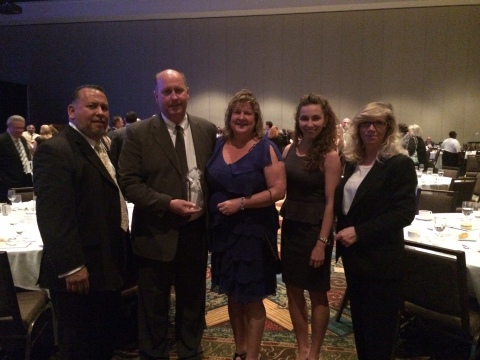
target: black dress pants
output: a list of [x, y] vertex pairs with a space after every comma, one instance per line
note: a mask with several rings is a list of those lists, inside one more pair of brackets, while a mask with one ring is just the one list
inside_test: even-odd
[[357, 355], [359, 360], [392, 360], [398, 335], [399, 317], [399, 313], [401, 305], [401, 293], [402, 281], [397, 279], [381, 279], [365, 278], [353, 276], [345, 269], [347, 282]]
[[119, 329], [119, 321], [121, 297], [119, 291], [103, 291], [91, 292], [86, 295], [81, 295], [64, 292], [60, 292], [49, 290], [56, 318], [58, 329], [60, 356], [62, 360], [110, 360], [113, 356]]
[[179, 359], [202, 359], [201, 341], [206, 324], [205, 320], [207, 249], [205, 234], [205, 219], [201, 218], [183, 225], [180, 230], [176, 255], [173, 261], [165, 262], [148, 259], [143, 257], [138, 259], [139, 313], [139, 348], [141, 359], [169, 359], [169, 346], [168, 335], [171, 286], [175, 287], [175, 336], [176, 349]]

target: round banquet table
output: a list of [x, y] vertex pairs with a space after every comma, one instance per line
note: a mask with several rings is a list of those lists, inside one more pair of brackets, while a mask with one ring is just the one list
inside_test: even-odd
[[[32, 209], [33, 205], [28, 203], [24, 203], [23, 210], [18, 210], [7, 216], [0, 215], [0, 251], [6, 251], [7, 253], [12, 273], [14, 284], [17, 287], [29, 290], [40, 290], [37, 284], [40, 267], [43, 248], [43, 244], [36, 220], [36, 213]], [[24, 231], [22, 235], [17, 235], [15, 231], [15, 226], [10, 224], [10, 220], [14, 213], [17, 213], [17, 219]], [[133, 204], [127, 202], [130, 224], [131, 224], [133, 208]]]
[[[455, 250], [461, 250], [465, 252], [468, 278], [469, 295], [476, 298], [480, 305], [480, 214], [476, 213], [471, 221], [472, 229], [468, 230], [462, 228], [461, 224], [464, 219], [463, 213], [444, 213], [440, 214], [433, 214], [430, 218], [422, 219], [417, 215], [411, 225], [404, 228], [404, 239]], [[446, 218], [447, 222], [447, 226], [440, 236], [436, 234], [433, 228], [433, 217], [442, 216]], [[460, 234], [466, 234], [464, 239], [459, 237]]]
[[[15, 286], [21, 288], [31, 290], [39, 290], [37, 283], [40, 266], [43, 245], [36, 221], [36, 216], [34, 211], [17, 210], [18, 216], [12, 212], [9, 216], [0, 215], [0, 251], [6, 251], [7, 253]], [[18, 222], [23, 229], [23, 233], [19, 236], [15, 231], [15, 226], [10, 224], [10, 220], [13, 216], [17, 216]]]

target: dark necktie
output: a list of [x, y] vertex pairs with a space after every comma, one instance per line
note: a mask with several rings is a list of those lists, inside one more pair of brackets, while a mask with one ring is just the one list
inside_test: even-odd
[[176, 132], [175, 149], [180, 166], [182, 174], [182, 186], [183, 184], [182, 196], [186, 201], [187, 197], [187, 179], [188, 167], [183, 129], [180, 125], [175, 126]]

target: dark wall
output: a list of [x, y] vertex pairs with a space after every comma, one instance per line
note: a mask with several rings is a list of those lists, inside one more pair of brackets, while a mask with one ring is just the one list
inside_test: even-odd
[[12, 115], [20, 115], [27, 119], [28, 124], [28, 89], [27, 85], [8, 82], [0, 81], [0, 133], [6, 131], [6, 120]]

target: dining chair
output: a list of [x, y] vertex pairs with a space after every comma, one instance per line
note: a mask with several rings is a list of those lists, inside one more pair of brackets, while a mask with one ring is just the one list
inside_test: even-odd
[[480, 171], [479, 166], [476, 155], [468, 155], [466, 161], [466, 172], [476, 172]]
[[451, 213], [456, 211], [456, 205], [458, 202], [458, 191], [441, 190], [431, 189], [421, 189], [420, 194], [419, 192], [418, 197], [417, 214], [419, 210], [429, 210], [435, 213]]
[[18, 194], [22, 195], [22, 202], [25, 202], [33, 200], [34, 196], [33, 187], [22, 187], [18, 188], [11, 188], [11, 190], [15, 190], [15, 193]]
[[54, 316], [50, 300], [45, 290], [33, 291], [23, 291], [17, 292], [14, 285], [7, 252], [0, 252], [0, 346], [3, 350], [8, 352], [24, 350], [26, 360], [30, 359], [31, 351], [36, 342], [45, 331], [50, 328], [53, 334], [52, 345], [57, 343], [56, 330], [56, 326], [54, 326]]
[[455, 212], [461, 212], [462, 201], [471, 201], [476, 182], [477, 182], [477, 178], [473, 177], [462, 177], [460, 178], [452, 179], [449, 189], [451, 191], [458, 191], [458, 195]]
[[459, 174], [460, 168], [461, 167], [443, 166], [444, 176], [452, 178], [457, 178]]
[[478, 202], [480, 201], [480, 171], [476, 176], [476, 181], [475, 186], [473, 192], [472, 200], [474, 200]]
[[[406, 262], [403, 289], [403, 302], [405, 314], [421, 320], [421, 324], [429, 330], [437, 331], [470, 344], [470, 359], [474, 359], [477, 354], [477, 346], [480, 335], [480, 308], [477, 299], [468, 297], [467, 282], [467, 271], [464, 251], [448, 249], [406, 240], [405, 244], [406, 254]], [[403, 327], [408, 326], [409, 320]]]

